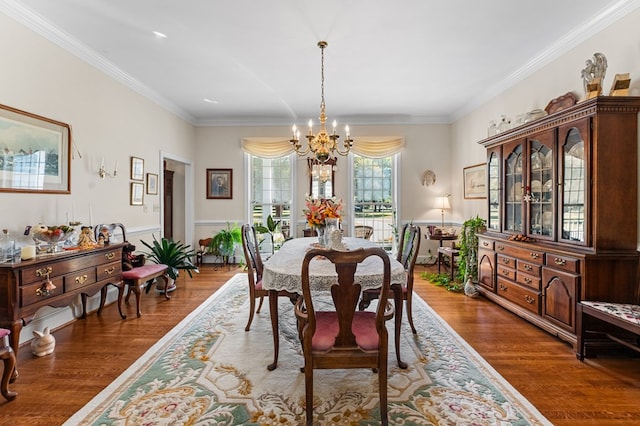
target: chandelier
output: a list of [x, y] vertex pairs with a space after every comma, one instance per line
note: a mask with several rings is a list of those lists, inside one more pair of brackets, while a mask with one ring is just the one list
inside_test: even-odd
[[299, 141], [300, 132], [294, 124], [292, 128], [293, 135], [290, 141], [298, 155], [303, 156], [310, 154], [323, 164], [336, 153], [345, 156], [348, 154], [353, 144], [353, 140], [350, 138], [349, 127], [345, 126], [346, 137], [343, 143], [344, 151], [341, 151], [338, 146], [338, 140], [340, 136], [336, 134], [336, 120], [333, 121], [333, 128], [331, 134], [327, 133], [325, 124], [327, 119], [325, 112], [324, 85], [324, 50], [328, 45], [326, 41], [319, 41], [317, 45], [321, 50], [321, 95], [320, 114], [319, 118], [321, 127], [319, 133], [314, 135], [312, 130], [313, 122], [309, 120], [309, 128], [306, 137], [308, 141], [307, 147], [303, 149]]

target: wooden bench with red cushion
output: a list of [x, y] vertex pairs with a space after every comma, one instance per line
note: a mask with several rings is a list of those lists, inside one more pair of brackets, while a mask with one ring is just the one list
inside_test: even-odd
[[[123, 271], [122, 275], [123, 283], [128, 286], [128, 292], [126, 298], [127, 302], [132, 290], [136, 294], [136, 299], [137, 317], [141, 317], [140, 304], [140, 288], [146, 285], [148, 293], [148, 290], [155, 278], [166, 275], [167, 265], [150, 263], [144, 265], [127, 271]], [[118, 307], [122, 318], [125, 320], [126, 316], [122, 311], [121, 307], [122, 297], [124, 290], [124, 284], [119, 288], [118, 301]], [[164, 294], [166, 299], [170, 299], [167, 290], [168, 280], [165, 278]]]

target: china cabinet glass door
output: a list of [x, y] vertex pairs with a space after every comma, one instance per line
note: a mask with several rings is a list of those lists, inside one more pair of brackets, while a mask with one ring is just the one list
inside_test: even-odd
[[506, 156], [504, 164], [505, 178], [504, 231], [512, 233], [523, 233], [523, 208], [522, 210], [524, 184], [523, 183], [523, 144], [519, 143], [510, 150], [508, 146], [505, 146], [505, 152]]
[[553, 210], [554, 176], [553, 172], [554, 168], [553, 133], [547, 132], [529, 140], [529, 176], [524, 198], [526, 203], [528, 222], [528, 235], [538, 238], [549, 239], [554, 239], [554, 217]]
[[560, 239], [580, 244], [586, 243], [586, 229], [585, 184], [587, 177], [585, 150], [585, 143], [583, 135], [587, 135], [588, 121], [585, 120], [575, 127], [569, 127], [565, 129], [561, 129], [560, 140], [562, 144], [561, 159], [562, 187], [560, 221]]
[[496, 151], [490, 151], [488, 159], [488, 194], [489, 204], [488, 221], [487, 226], [488, 228], [496, 231], [500, 231], [500, 162], [499, 149]]

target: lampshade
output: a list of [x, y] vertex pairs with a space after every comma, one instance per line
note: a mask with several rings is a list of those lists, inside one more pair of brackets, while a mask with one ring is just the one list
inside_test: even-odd
[[448, 196], [443, 196], [441, 197], [437, 197], [434, 204], [434, 208], [440, 209], [442, 210], [446, 209], [450, 209], [450, 205], [449, 203]]

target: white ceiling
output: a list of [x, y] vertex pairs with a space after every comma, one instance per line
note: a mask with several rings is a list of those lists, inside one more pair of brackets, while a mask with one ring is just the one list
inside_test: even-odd
[[[639, 7], [639, 0], [394, 0], [0, 0], [0, 10], [30, 27], [195, 125], [251, 125], [305, 123], [311, 117], [317, 122], [320, 100], [320, 51], [316, 42], [326, 39], [325, 62], [325, 96], [328, 119], [351, 124], [393, 124], [449, 122], [476, 107], [614, 21]], [[168, 35], [164, 40], [155, 36], [153, 30]], [[579, 75], [581, 64], [576, 64], [576, 79]]]

